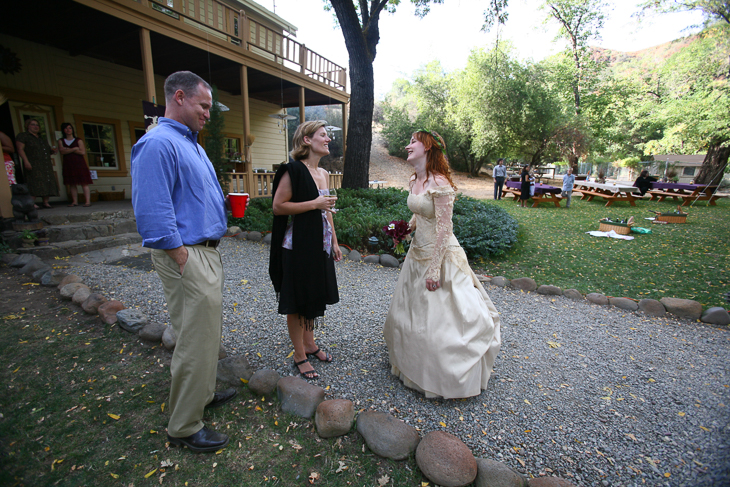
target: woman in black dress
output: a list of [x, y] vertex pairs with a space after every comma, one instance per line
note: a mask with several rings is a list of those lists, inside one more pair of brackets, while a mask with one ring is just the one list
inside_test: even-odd
[[523, 166], [520, 176], [521, 185], [520, 204], [521, 207], [527, 207], [527, 201], [530, 197], [530, 166], [531, 165], [527, 164]]
[[273, 185], [273, 206], [274, 218], [269, 269], [270, 276], [279, 300], [278, 313], [287, 315], [287, 327], [294, 350], [294, 365], [304, 379], [316, 379], [318, 375], [306, 357], [311, 356], [322, 362], [332, 362], [332, 356], [315, 345], [313, 330], [320, 318], [324, 315], [326, 306], [339, 302], [334, 262], [342, 259], [332, 218], [336, 197], [329, 197], [329, 173], [318, 166], [320, 159], [329, 153], [328, 144], [329, 140], [323, 121], [309, 121], [300, 125], [294, 134], [290, 162], [279, 167]]
[[93, 183], [90, 172], [86, 163], [84, 156], [86, 153], [84, 142], [76, 137], [73, 126], [69, 123], [63, 123], [61, 126], [61, 131], [65, 136], [58, 140], [58, 148], [63, 157], [63, 176], [64, 184], [69, 186], [72, 199], [72, 203], [68, 206], [73, 207], [78, 206], [78, 192], [77, 185], [81, 185], [85, 199], [85, 207], [90, 207], [90, 192], [89, 185]]

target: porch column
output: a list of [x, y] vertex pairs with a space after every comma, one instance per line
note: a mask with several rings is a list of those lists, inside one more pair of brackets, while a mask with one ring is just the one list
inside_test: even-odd
[[300, 120], [300, 124], [305, 122], [305, 88], [301, 86], [300, 85], [299, 92], [299, 106]]
[[151, 48], [150, 31], [145, 28], [140, 28], [140, 42], [142, 58], [142, 66], [146, 89], [147, 101], [157, 104], [155, 85], [153, 63]]
[[243, 104], [243, 133], [244, 155], [245, 187], [251, 198], [257, 197], [257, 188], [254, 188], [254, 179], [252, 163], [252, 155], [250, 146], [248, 146], [248, 141], [250, 134], [250, 106], [248, 80], [247, 66], [242, 65], [240, 69], [241, 87], [241, 93]]
[[[341, 103], [342, 115], [342, 125], [343, 123], [342, 129], [343, 135], [342, 133], [343, 140], [342, 138], [343, 148], [343, 161], [346, 162], [347, 142], [348, 120], [348, 103]], [[343, 170], [344, 173], [344, 167]]]

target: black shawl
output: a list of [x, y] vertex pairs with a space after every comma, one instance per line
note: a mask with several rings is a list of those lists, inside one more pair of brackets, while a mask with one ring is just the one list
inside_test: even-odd
[[[315, 324], [317, 317], [323, 316], [326, 305], [325, 278], [326, 253], [323, 248], [323, 227], [321, 211], [317, 209], [296, 215], [293, 219], [292, 248], [292, 276], [296, 276], [294, 301], [300, 316], [303, 320], [306, 328], [311, 329]], [[300, 161], [291, 160], [286, 164], [281, 164], [274, 178], [272, 197], [274, 196], [283, 175], [288, 171], [292, 186], [292, 202], [301, 202], [316, 199], [319, 195], [318, 189], [306, 166]], [[269, 272], [277, 297], [281, 290], [284, 271], [282, 263], [282, 245], [289, 217], [288, 215], [274, 215], [270, 255]]]

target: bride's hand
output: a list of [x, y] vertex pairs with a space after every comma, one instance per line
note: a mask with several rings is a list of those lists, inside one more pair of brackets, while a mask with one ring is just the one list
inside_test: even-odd
[[426, 282], [426, 286], [427, 290], [432, 291], [434, 291], [440, 288], [440, 282], [429, 279], [427, 279]]

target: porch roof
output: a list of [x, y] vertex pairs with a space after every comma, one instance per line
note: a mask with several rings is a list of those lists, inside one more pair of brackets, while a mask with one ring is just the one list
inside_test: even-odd
[[[16, 0], [9, 4], [10, 8], [0, 18], [0, 29], [4, 34], [67, 51], [72, 56], [84, 55], [142, 71], [142, 59], [139, 30], [139, 25], [71, 0], [48, 0], [20, 1]], [[155, 74], [164, 77], [175, 71], [191, 70], [223, 91], [236, 95], [241, 95], [241, 64], [249, 64], [242, 56], [240, 62], [149, 29]], [[350, 96], [340, 90], [336, 90], [323, 84], [321, 89], [310, 79], [301, 74], [301, 80], [297, 80], [298, 73], [280, 65], [278, 75], [273, 74], [271, 68], [266, 72], [248, 65], [248, 85], [249, 97], [284, 107], [299, 107], [299, 86], [305, 87], [305, 105], [310, 106], [344, 103]], [[269, 60], [260, 55], [262, 63], [274, 64]]]

